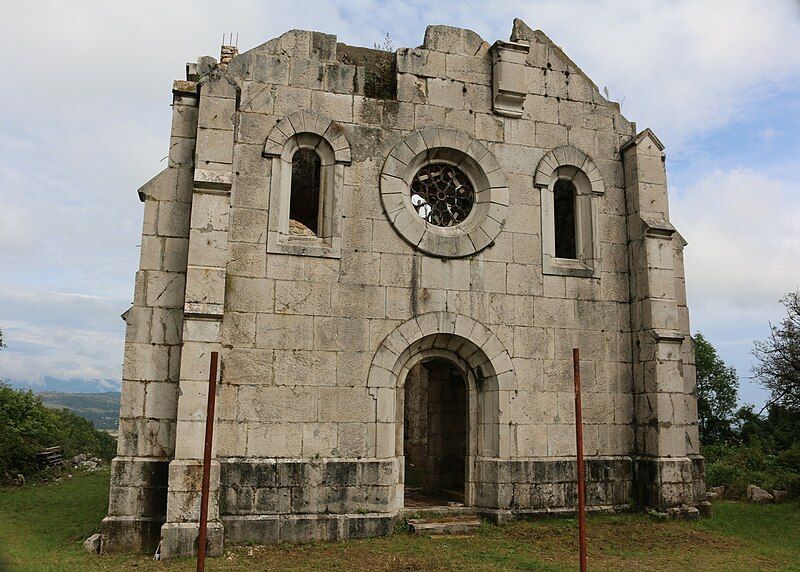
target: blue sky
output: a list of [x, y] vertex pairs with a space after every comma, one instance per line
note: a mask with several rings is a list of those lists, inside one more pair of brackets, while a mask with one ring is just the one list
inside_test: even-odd
[[205, 54], [217, 55], [223, 32], [238, 32], [240, 49], [245, 50], [295, 27], [337, 34], [342, 42], [370, 46], [389, 32], [397, 46], [419, 46], [427, 24], [441, 23], [474, 29], [488, 41], [508, 38], [514, 16], [547, 33], [601, 88], [606, 87], [628, 118], [654, 130], [666, 145], [673, 222], [687, 239], [688, 293], [694, 331], [702, 330], [742, 378], [742, 401], [761, 403], [766, 394], [748, 380], [752, 341], [767, 336], [769, 322], [782, 318], [778, 297], [800, 286], [800, 167], [796, 159], [800, 150], [800, 5], [795, 1], [501, 2], [418, 2], [227, 2], [168, 2], [0, 2], [0, 38], [5, 70], [0, 92], [0, 320], [9, 348], [0, 352], [0, 378], [41, 387], [45, 378], [110, 380], [96, 383], [99, 388], [114, 388], [121, 373], [123, 328], [119, 315], [130, 305], [143, 211], [134, 191], [164, 166], [170, 122], [171, 80], [183, 77], [185, 63]]

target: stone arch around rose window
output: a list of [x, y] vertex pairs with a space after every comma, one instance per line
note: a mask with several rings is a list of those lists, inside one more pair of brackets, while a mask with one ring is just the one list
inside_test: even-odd
[[[333, 258], [341, 258], [341, 215], [340, 208], [345, 166], [351, 164], [351, 152], [349, 143], [341, 126], [325, 117], [302, 110], [283, 118], [274, 127], [266, 140], [263, 155], [273, 161], [269, 185], [269, 217], [267, 239], [267, 251], [271, 253], [304, 255]], [[292, 195], [292, 171], [294, 155], [301, 149], [314, 151], [319, 158], [319, 198], [317, 215], [318, 219], [317, 228], [304, 233], [294, 232], [296, 225], [290, 226], [290, 207]]]
[[[544, 274], [599, 278], [601, 274], [601, 247], [599, 237], [599, 208], [598, 203], [605, 191], [605, 186], [599, 170], [592, 160], [587, 154], [573, 146], [567, 145], [551, 150], [539, 162], [534, 175], [534, 184], [540, 191], [542, 242], [542, 262]], [[560, 258], [556, 256], [555, 186], [558, 181], [568, 181], [574, 188], [575, 197], [574, 210], [575, 254], [574, 258]]]
[[[453, 258], [470, 256], [493, 244], [505, 224], [509, 205], [509, 191], [504, 173], [495, 157], [487, 148], [464, 133], [453, 129], [431, 128], [411, 133], [395, 145], [385, 160], [380, 181], [381, 200], [386, 215], [398, 234], [415, 248], [436, 257]], [[422, 218], [412, 202], [411, 188], [417, 174], [427, 166], [438, 164], [454, 168], [467, 177], [475, 197], [469, 213], [464, 220], [450, 226], [440, 226]]]

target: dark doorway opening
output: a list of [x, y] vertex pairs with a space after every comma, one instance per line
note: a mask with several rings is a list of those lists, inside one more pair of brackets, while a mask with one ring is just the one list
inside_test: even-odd
[[416, 365], [410, 369], [405, 383], [404, 408], [405, 503], [406, 507], [440, 505], [450, 502], [464, 503], [466, 460], [468, 433], [468, 414], [466, 381], [460, 370], [448, 360], [437, 358]]

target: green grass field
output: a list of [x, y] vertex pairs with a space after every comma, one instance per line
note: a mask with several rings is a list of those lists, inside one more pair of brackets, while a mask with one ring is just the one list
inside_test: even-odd
[[[386, 538], [300, 545], [248, 546], [229, 547], [224, 557], [209, 560], [208, 570], [477, 570], [576, 570], [577, 526], [574, 520], [554, 519], [515, 523], [500, 527], [485, 525], [477, 536], [445, 538], [416, 537], [400, 533]], [[762, 506], [731, 502], [719, 502], [714, 504], [714, 517], [697, 522], [656, 521], [645, 515], [594, 516], [589, 519], [589, 569], [603, 570], [800, 570], [800, 506], [796, 503]], [[36, 571], [41, 570], [194, 570], [194, 561], [155, 562], [146, 556], [130, 555], [96, 556], [83, 552], [82, 541], [97, 530], [107, 508], [108, 471], [81, 474], [53, 485], [30, 485], [20, 489], [0, 489], [0, 570]]]

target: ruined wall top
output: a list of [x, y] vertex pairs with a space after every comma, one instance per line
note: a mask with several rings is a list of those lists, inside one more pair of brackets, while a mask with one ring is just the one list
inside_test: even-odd
[[[397, 100], [397, 74], [412, 74], [419, 77], [490, 84], [502, 49], [518, 47], [522, 58], [517, 64], [546, 71], [538, 79], [530, 73], [520, 75], [517, 87], [527, 86], [526, 92], [613, 107], [619, 114], [619, 104], [603, 97], [595, 83], [542, 31], [532, 29], [519, 19], [515, 18], [509, 42], [499, 41], [492, 45], [474, 31], [445, 25], [431, 25], [426, 28], [422, 45], [415, 47], [401, 47], [392, 52], [381, 49], [353, 46], [338, 42], [336, 35], [313, 31], [294, 29], [240, 54], [233, 46], [223, 46], [219, 61], [207, 55], [187, 65], [187, 81], [197, 81], [218, 66], [239, 81], [258, 81], [295, 86], [311, 87], [335, 93], [344, 93], [386, 100]], [[521, 116], [522, 103], [521, 99], [516, 113], [497, 112], [502, 115]], [[288, 64], [290, 58], [307, 61], [309, 65]], [[483, 61], [483, 66], [475, 66], [475, 60]], [[318, 62], [325, 64], [320, 70]]]

